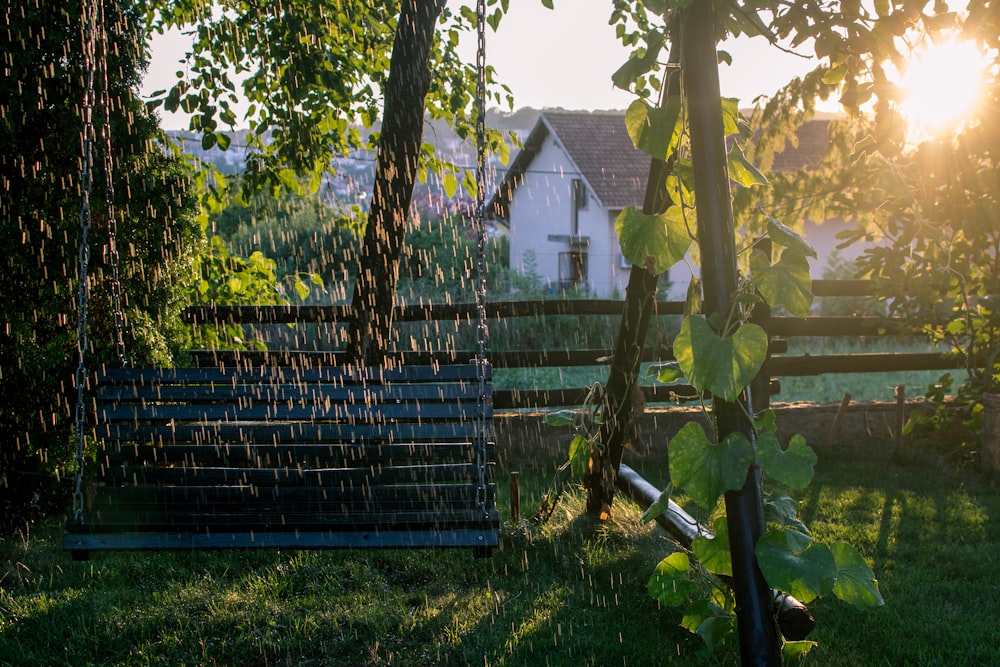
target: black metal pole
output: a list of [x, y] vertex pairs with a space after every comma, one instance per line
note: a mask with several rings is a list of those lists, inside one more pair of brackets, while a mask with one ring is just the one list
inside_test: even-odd
[[[717, 58], [715, 18], [711, 0], [695, 0], [687, 11], [681, 36], [682, 68], [688, 103], [697, 213], [697, 224], [701, 255], [705, 313], [727, 315], [737, 283], [733, 214], [730, 193]], [[781, 664], [780, 648], [770, 591], [756, 564], [754, 546], [765, 528], [759, 470], [755, 464], [750, 468], [742, 490], [727, 493], [725, 497], [737, 612], [737, 622], [742, 664], [749, 666], [777, 666]], [[714, 398], [713, 407], [720, 438], [735, 431], [743, 432], [755, 444], [752, 425], [744, 413], [751, 408], [750, 396], [747, 390], [741, 398], [744, 406]]]

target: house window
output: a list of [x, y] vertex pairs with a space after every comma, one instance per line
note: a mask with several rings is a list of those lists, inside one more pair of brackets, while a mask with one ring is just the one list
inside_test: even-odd
[[559, 253], [559, 288], [563, 291], [569, 291], [575, 289], [585, 289], [588, 278], [588, 253], [581, 251], [570, 251]]
[[575, 210], [586, 210], [588, 205], [588, 190], [582, 179], [572, 179], [572, 193]]

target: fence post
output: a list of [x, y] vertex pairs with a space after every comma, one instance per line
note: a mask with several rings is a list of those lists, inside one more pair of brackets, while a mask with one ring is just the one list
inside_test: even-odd
[[[753, 414], [756, 416], [770, 408], [770, 383], [771, 339], [771, 306], [762, 298], [754, 307], [749, 321], [760, 326], [767, 333], [768, 341], [768, 349], [765, 361], [761, 369], [750, 385], [751, 396], [753, 401]], [[760, 252], [766, 255], [770, 264], [772, 253], [772, 243], [770, 238], [761, 238], [756, 242], [753, 252]]]

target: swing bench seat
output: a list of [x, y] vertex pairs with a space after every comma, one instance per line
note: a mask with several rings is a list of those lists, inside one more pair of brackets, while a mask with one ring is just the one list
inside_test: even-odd
[[195, 369], [119, 369], [102, 372], [95, 394], [98, 452], [81, 519], [69, 521], [63, 547], [80, 560], [95, 550], [294, 548], [298, 549], [468, 547], [485, 556], [498, 544], [499, 515], [496, 508], [490, 369], [472, 364], [387, 368], [320, 367], [316, 368], [270, 367]]

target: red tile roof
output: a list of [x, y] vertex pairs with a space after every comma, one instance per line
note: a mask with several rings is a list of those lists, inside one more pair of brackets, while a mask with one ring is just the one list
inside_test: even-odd
[[[625, 127], [625, 113], [621, 111], [601, 112], [546, 110], [541, 115], [508, 170], [488, 207], [494, 217], [505, 219], [509, 216], [510, 198], [550, 133], [564, 149], [580, 175], [603, 206], [611, 210], [642, 205], [651, 158], [634, 147]], [[788, 144], [782, 152], [774, 156], [772, 171], [778, 171], [807, 168], [818, 163], [827, 152], [829, 120], [813, 120], [803, 124], [798, 133], [798, 146]]]

